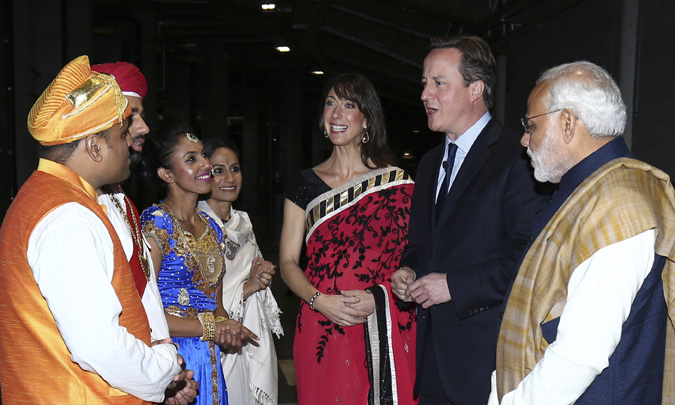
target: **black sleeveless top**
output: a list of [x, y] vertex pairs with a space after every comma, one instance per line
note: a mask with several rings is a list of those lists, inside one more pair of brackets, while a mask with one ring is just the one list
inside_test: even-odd
[[292, 179], [289, 193], [287, 193], [286, 198], [304, 210], [311, 201], [318, 196], [332, 189], [310, 168], [302, 171]]

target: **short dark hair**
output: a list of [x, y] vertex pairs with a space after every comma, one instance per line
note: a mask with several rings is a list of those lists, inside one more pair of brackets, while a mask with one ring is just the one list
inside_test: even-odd
[[73, 154], [79, 145], [79, 144], [84, 138], [72, 142], [64, 144], [46, 146], [39, 143], [38, 150], [39, 157], [48, 160], [61, 164], [65, 164], [68, 160]]
[[[61, 164], [65, 164], [72, 156], [80, 144], [87, 137], [68, 143], [48, 146], [40, 144], [39, 143], [38, 152], [39, 157], [45, 159]], [[98, 133], [94, 134], [104, 139], [107, 146], [109, 143], [109, 138], [111, 127]]]
[[[329, 92], [332, 87], [338, 97], [355, 103], [364, 115], [367, 123], [367, 130], [370, 140], [361, 146], [361, 157], [365, 166], [370, 167], [368, 162], [369, 158], [377, 168], [389, 166], [393, 161], [387, 141], [386, 130], [383, 110], [381, 102], [373, 85], [365, 76], [355, 73], [345, 73], [332, 78], [325, 84], [322, 95], [320, 112], [323, 112], [324, 103]], [[323, 114], [321, 114], [319, 126], [323, 131], [324, 127]]]
[[483, 94], [483, 101], [488, 109], [492, 108], [494, 104], [494, 89], [496, 85], [496, 62], [488, 44], [481, 38], [477, 36], [455, 36], [451, 37], [432, 37], [430, 40], [430, 49], [454, 48], [462, 53], [462, 59], [459, 67], [459, 71], [463, 78], [466, 86], [479, 80], [483, 81], [485, 88]]
[[142, 150], [142, 169], [141, 174], [144, 178], [152, 181], [165, 187], [166, 183], [159, 178], [157, 171], [160, 168], [172, 169], [171, 160], [173, 153], [173, 148], [177, 144], [181, 137], [188, 133], [194, 133], [192, 127], [186, 122], [170, 118], [166, 118], [158, 123], [157, 130], [152, 133], [147, 137]]

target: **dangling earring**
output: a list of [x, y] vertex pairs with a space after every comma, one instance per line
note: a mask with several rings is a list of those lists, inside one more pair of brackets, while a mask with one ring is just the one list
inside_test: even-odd
[[364, 132], [362, 136], [362, 143], [365, 144], [370, 140], [369, 134], [368, 134], [367, 130], [364, 130]]
[[325, 138], [328, 138], [328, 135], [326, 130], [324, 128], [323, 133]]

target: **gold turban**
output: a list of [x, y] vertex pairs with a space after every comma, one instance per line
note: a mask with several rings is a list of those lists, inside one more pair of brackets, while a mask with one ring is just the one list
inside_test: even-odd
[[28, 129], [32, 136], [43, 145], [55, 145], [69, 143], [85, 137], [105, 130], [117, 123], [121, 125], [131, 112], [127, 99], [122, 93], [113, 76], [95, 72], [90, 69], [88, 56], [80, 56], [69, 63], [61, 70], [53, 81], [38, 99], [30, 110], [27, 121]]

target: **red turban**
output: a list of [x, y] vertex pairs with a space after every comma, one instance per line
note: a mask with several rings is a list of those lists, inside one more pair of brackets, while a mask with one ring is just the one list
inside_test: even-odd
[[147, 83], [145, 77], [135, 65], [127, 62], [117, 62], [113, 63], [109, 63], [93, 65], [91, 67], [92, 70], [99, 72], [113, 75], [118, 83], [124, 95], [139, 97], [145, 99], [147, 92]]

